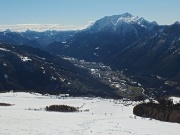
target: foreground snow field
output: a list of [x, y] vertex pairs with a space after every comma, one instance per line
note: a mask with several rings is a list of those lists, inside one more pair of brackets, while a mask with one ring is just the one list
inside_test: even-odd
[[[129, 101], [127, 104], [121, 100], [115, 100], [96, 98], [75, 98], [71, 97], [58, 99], [53, 96], [43, 96], [39, 94], [21, 93], [0, 93], [0, 103], [6, 103], [15, 104], [12, 106], [0, 106], [0, 135], [111, 135], [172, 135], [176, 135], [180, 133], [180, 125], [175, 123], [170, 123], [147, 119], [143, 119], [139, 117], [134, 117], [133, 112], [132, 114], [133, 106], [137, 103]], [[49, 112], [44, 111], [44, 108], [49, 105], [54, 105], [52, 104], [63, 105], [69, 105], [79, 107], [82, 112], [71, 113]], [[132, 105], [127, 106], [128, 103], [132, 103]], [[35, 111], [34, 109], [40, 109]], [[88, 109], [90, 111], [84, 111]]]

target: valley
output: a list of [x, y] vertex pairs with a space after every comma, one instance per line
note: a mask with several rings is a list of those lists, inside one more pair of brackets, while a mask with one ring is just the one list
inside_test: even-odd
[[[159, 98], [165, 96], [180, 95], [180, 74], [180, 61], [180, 23], [176, 22], [170, 25], [160, 25], [154, 21], [150, 22], [142, 17], [132, 15], [128, 13], [118, 15], [106, 16], [96, 21], [86, 28], [82, 30], [72, 30], [63, 31], [49, 30], [42, 32], [28, 30], [24, 32], [15, 32], [8, 30], [0, 32], [0, 41], [2, 45], [9, 44], [17, 49], [6, 51], [6, 55], [2, 54], [2, 71], [1, 76], [5, 77], [10, 76], [12, 68], [4, 70], [4, 58], [11, 57], [15, 54], [19, 56], [24, 56], [22, 59], [24, 63], [17, 62], [21, 65], [17, 67], [25, 67], [26, 71], [34, 79], [30, 79], [30, 87], [28, 87], [27, 76], [25, 80], [25, 75], [22, 75], [22, 81], [18, 80], [19, 70], [15, 70], [16, 78], [2, 80], [3, 84], [0, 85], [1, 91], [5, 90], [18, 89], [22, 90], [25, 89], [41, 92], [60, 93], [68, 93], [73, 95], [109, 97], [114, 98], [120, 98], [125, 97], [134, 100], [142, 99], [145, 97]], [[38, 80], [39, 84], [43, 84], [39, 87], [35, 82], [37, 76], [45, 78]], [[4, 46], [0, 51], [5, 52], [6, 47]], [[32, 71], [36, 71], [34, 75], [31, 75]], [[11, 63], [9, 58], [6, 63]], [[13, 51], [15, 51], [13, 55], [9, 55]], [[30, 68], [26, 68], [29, 66], [33, 66]], [[8, 73], [4, 72], [8, 70]]]
[[178, 135], [180, 132], [180, 29], [180, 1], [161, 0], [157, 1], [153, 0], [146, 1], [138, 0], [86, 0], [84, 1], [78, 0], [2, 0], [0, 11], [0, 135]]
[[141, 100], [148, 97], [142, 92], [144, 91], [140, 83], [134, 81], [123, 74], [123, 71], [116, 71], [112, 70], [109, 66], [106, 66], [102, 63], [91, 62], [87, 62], [84, 60], [80, 60], [73, 58], [67, 57], [62, 58], [66, 60], [67, 60], [74, 64], [76, 66], [80, 68], [85, 69], [89, 72], [90, 72], [92, 76], [98, 79], [98, 80], [114, 89], [116, 93], [120, 96], [133, 100]]

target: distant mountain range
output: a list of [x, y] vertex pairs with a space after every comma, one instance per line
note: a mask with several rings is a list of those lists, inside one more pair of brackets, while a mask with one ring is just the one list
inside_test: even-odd
[[0, 39], [1, 41], [18, 45], [22, 45], [26, 44], [32, 47], [40, 48], [54, 54], [68, 56], [86, 60], [87, 61], [103, 62], [104, 64], [109, 65], [115, 70], [120, 70], [133, 79], [139, 81], [142, 85], [145, 90], [145, 93], [157, 96], [166, 95], [180, 95], [180, 27], [180, 23], [176, 22], [171, 25], [159, 25], [154, 21], [150, 22], [141, 17], [134, 16], [128, 13], [125, 13], [120, 15], [108, 16], [98, 20], [93, 24], [87, 28], [83, 30], [79, 31], [49, 31], [43, 32], [27, 31], [22, 33], [6, 31], [0, 33]]
[[20, 45], [25, 44], [33, 47], [38, 48], [49, 45], [50, 44], [56, 41], [59, 42], [63, 42], [67, 40], [76, 33], [79, 31], [50, 31], [40, 32], [27, 30], [26, 32], [13, 32], [9, 30], [7, 30], [3, 32], [0, 32], [0, 40], [1, 42], [5, 42], [17, 45]]

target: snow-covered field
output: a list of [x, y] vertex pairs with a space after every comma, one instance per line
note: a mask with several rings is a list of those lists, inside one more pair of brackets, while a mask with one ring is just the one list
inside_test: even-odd
[[[136, 103], [132, 101], [132, 105], [126, 106], [125, 107], [125, 103], [120, 100], [110, 100], [98, 98], [73, 98], [71, 97], [58, 99], [53, 97], [47, 96], [43, 96], [39, 94], [19, 93], [0, 93], [0, 103], [7, 103], [14, 104], [14, 106], [0, 106], [0, 135], [111, 135], [174, 135], [178, 135], [180, 132], [180, 125], [175, 123], [161, 122], [155, 120], [143, 119], [139, 117], [134, 117], [133, 112], [132, 114], [133, 107]], [[82, 110], [90, 109], [86, 111], [71, 113], [49, 112], [44, 111], [44, 108], [49, 105], [54, 105], [52, 104], [65, 105], [69, 105], [78, 107]], [[36, 111], [32, 109], [41, 109]]]

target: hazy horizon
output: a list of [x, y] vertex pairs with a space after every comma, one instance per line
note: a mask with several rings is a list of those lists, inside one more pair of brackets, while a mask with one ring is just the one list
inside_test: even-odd
[[9, 29], [17, 31], [21, 31], [25, 29], [39, 30], [39, 31], [51, 29], [50, 30], [58, 29], [56, 30], [71, 30], [82, 29], [86, 27], [90, 21], [95, 21], [105, 16], [108, 16], [122, 14], [128, 12], [135, 16], [143, 17], [147, 20], [151, 22], [151, 21], [155, 21], [161, 25], [172, 24], [177, 21], [180, 21], [180, 17], [178, 14], [180, 11], [179, 4], [180, 6], [180, 1], [178, 0], [168, 1], [170, 0], [153, 0], [149, 1], [139, 0], [134, 1], [128, 0], [85, 0], [87, 1], [79, 0], [25, 0], [7, 0], [5, 1], [1, 0], [0, 17], [0, 31], [4, 30]]

